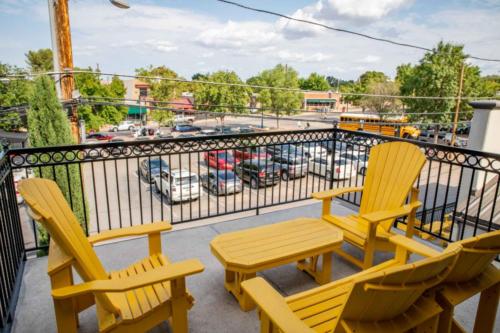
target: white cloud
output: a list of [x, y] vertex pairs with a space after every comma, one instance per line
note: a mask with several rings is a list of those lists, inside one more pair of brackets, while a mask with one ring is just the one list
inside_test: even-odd
[[194, 39], [201, 45], [212, 48], [221, 48], [225, 49], [232, 48], [243, 48], [261, 46], [271, 43], [279, 37], [273, 30], [271, 26], [262, 22], [237, 22], [229, 21], [224, 25], [203, 31]]
[[360, 63], [364, 63], [369, 64], [378, 63], [381, 59], [381, 57], [379, 56], [371, 55], [367, 55], [358, 60]]
[[324, 54], [320, 52], [309, 54], [311, 53], [290, 52], [292, 51], [282, 50], [276, 54], [279, 59], [283, 61], [289, 62], [308, 63], [322, 62], [330, 59], [332, 56]]
[[323, 1], [319, 0], [324, 4], [318, 12], [316, 17], [323, 19], [330, 20], [334, 20], [339, 18], [352, 19], [377, 20], [387, 15], [392, 11], [400, 8], [413, 2], [413, 0], [327, 0]]

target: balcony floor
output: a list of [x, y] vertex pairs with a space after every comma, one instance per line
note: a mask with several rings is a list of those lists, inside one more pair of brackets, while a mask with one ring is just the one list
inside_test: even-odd
[[[195, 305], [189, 313], [190, 332], [259, 332], [259, 321], [255, 310], [247, 313], [241, 311], [235, 299], [223, 287], [224, 272], [221, 265], [211, 254], [208, 243], [218, 234], [255, 226], [274, 223], [301, 216], [318, 217], [320, 213], [320, 205], [315, 203], [272, 212], [214, 224], [198, 226], [174, 231], [163, 235], [163, 250], [173, 262], [191, 258], [198, 258], [205, 266], [205, 272], [188, 278], [188, 286], [196, 301]], [[47, 257], [27, 260], [13, 326], [13, 332], [21, 333], [28, 332], [56, 332], [56, 327], [48, 277], [46, 273], [47, 265]], [[147, 256], [147, 238], [139, 238], [130, 240], [97, 246], [96, 250], [106, 269], [115, 271]], [[298, 270], [291, 264], [259, 273], [284, 295], [290, 295], [317, 286], [309, 276]], [[478, 296], [459, 306], [455, 314], [456, 318], [468, 331], [472, 331]], [[93, 332], [98, 331], [94, 306], [80, 314], [80, 332]], [[335, 255], [333, 261], [333, 280], [338, 279], [360, 270]], [[335, 201], [332, 210], [341, 215], [352, 213], [350, 209]], [[379, 262], [389, 258], [388, 254], [378, 254], [375, 260]], [[167, 323], [152, 331], [161, 332], [169, 331]], [[500, 330], [500, 314], [497, 312], [496, 333]], [[187, 224], [178, 227], [185, 228]]]

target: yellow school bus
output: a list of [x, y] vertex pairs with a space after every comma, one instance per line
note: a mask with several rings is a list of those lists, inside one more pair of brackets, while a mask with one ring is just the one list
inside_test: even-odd
[[339, 127], [346, 130], [371, 132], [389, 136], [394, 136], [398, 135], [403, 138], [411, 138], [418, 139], [421, 131], [415, 127], [401, 124], [409, 122], [405, 116], [389, 116], [382, 119], [379, 115], [373, 114], [363, 114], [345, 113], [340, 116], [340, 122]]

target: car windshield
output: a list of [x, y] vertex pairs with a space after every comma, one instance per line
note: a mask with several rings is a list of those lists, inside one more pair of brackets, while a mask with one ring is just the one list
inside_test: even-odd
[[196, 183], [198, 181], [196, 175], [191, 175], [193, 176], [188, 176], [177, 178], [175, 180], [175, 184], [178, 185], [187, 185]]
[[225, 172], [223, 171], [219, 171], [218, 174], [218, 178], [221, 179], [225, 180], [227, 178], [229, 180], [233, 180], [235, 178], [235, 174], [233, 172], [229, 171]]
[[218, 152], [217, 155], [219, 159], [226, 160], [226, 158], [228, 162], [233, 162], [234, 160], [233, 155], [226, 152]]
[[148, 163], [150, 163], [150, 168], [160, 168], [160, 164], [161, 164], [161, 168], [163, 169], [167, 168], [167, 163], [163, 160], [152, 160]]

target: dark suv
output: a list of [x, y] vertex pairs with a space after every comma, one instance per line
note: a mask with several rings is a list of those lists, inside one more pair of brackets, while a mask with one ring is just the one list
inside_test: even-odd
[[272, 185], [276, 184], [279, 180], [280, 176], [280, 166], [276, 164], [271, 160], [267, 159], [253, 159], [251, 160], [243, 160], [240, 164], [236, 165], [235, 170], [236, 174], [244, 181], [248, 182], [253, 189], [263, 186]]

